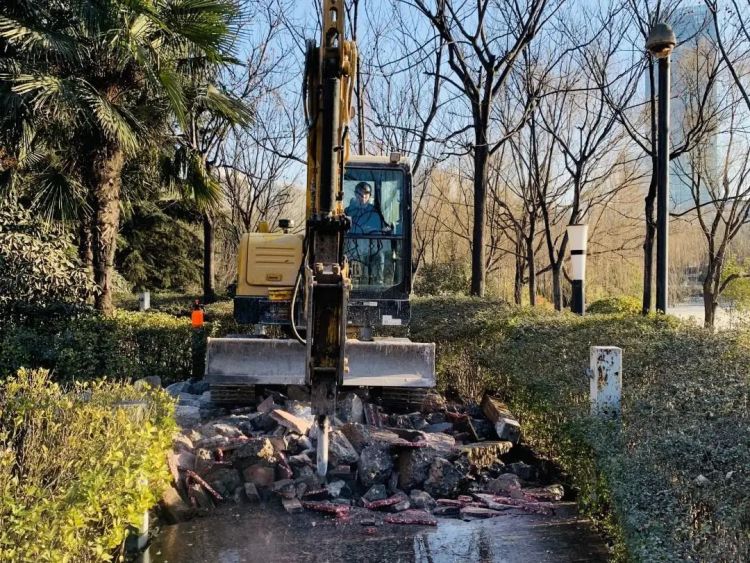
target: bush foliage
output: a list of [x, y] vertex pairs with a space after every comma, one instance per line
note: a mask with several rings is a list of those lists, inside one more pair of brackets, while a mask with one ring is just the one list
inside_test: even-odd
[[642, 310], [641, 300], [632, 296], [620, 296], [601, 299], [593, 302], [586, 309], [587, 313], [596, 314], [615, 314], [619, 313], [634, 314], [640, 314]]
[[0, 205], [0, 310], [11, 310], [21, 303], [26, 308], [33, 306], [42, 308], [61, 303], [82, 305], [93, 295], [95, 288], [85, 270], [77, 262], [74, 249], [68, 238], [62, 233], [50, 228], [43, 223], [33, 218], [28, 210], [8, 205]]
[[137, 525], [145, 510], [153, 506], [169, 482], [170, 476], [165, 461], [174, 430], [172, 402], [163, 390], [141, 391], [130, 385], [107, 382], [80, 384], [67, 391], [50, 381], [47, 372], [22, 370], [0, 385], [0, 561], [20, 561], [79, 562], [108, 560], [124, 539], [129, 525]]
[[[160, 376], [165, 384], [191, 378], [193, 366], [192, 347], [195, 334], [188, 318], [178, 318], [162, 313], [143, 313], [119, 311], [112, 317], [93, 315], [42, 323], [20, 323], [0, 328], [0, 375], [7, 375], [22, 367], [44, 368], [51, 369], [57, 381], [89, 380], [104, 377], [119, 379], [139, 378], [153, 375]], [[204, 338], [198, 338], [195, 352], [199, 358], [204, 354]], [[205, 325], [206, 334], [211, 335], [220, 328], [218, 323]]]
[[469, 279], [464, 264], [457, 260], [444, 263], [432, 263], [423, 265], [420, 269], [416, 278], [414, 286], [414, 290], [416, 294], [425, 296], [444, 295], [464, 295], [468, 293], [469, 285]]
[[[437, 342], [440, 387], [456, 387], [465, 395], [477, 395], [481, 385], [503, 396], [519, 416], [525, 439], [541, 454], [557, 460], [572, 477], [579, 492], [579, 504], [589, 514], [608, 526], [617, 542], [616, 558], [643, 561], [750, 561], [750, 443], [747, 438], [750, 427], [750, 344], [746, 335], [726, 331], [715, 335], [667, 316], [611, 315], [579, 316], [510, 308], [494, 302], [471, 299], [433, 299], [417, 301], [412, 308], [412, 339]], [[591, 345], [615, 345], [623, 348], [623, 411], [621, 423], [600, 423], [589, 418], [589, 383], [585, 372]], [[701, 474], [709, 481], [695, 481]]]

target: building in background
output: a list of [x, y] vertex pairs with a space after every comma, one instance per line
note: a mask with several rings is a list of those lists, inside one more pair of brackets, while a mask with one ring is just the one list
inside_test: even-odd
[[[673, 14], [670, 21], [679, 43], [672, 54], [671, 143], [673, 148], [683, 144], [686, 134], [698, 118], [697, 108], [704, 103], [704, 115], [711, 115], [715, 112], [718, 101], [717, 87], [712, 86], [710, 75], [718, 55], [712, 18], [706, 6], [702, 3], [692, 6], [682, 7]], [[684, 154], [671, 162], [670, 179], [670, 196], [674, 211], [684, 211], [695, 205], [692, 193], [695, 178], [700, 174], [704, 186], [707, 177], [715, 175], [718, 169], [718, 134], [710, 133], [688, 154]], [[701, 189], [701, 201], [708, 200], [708, 194]]]

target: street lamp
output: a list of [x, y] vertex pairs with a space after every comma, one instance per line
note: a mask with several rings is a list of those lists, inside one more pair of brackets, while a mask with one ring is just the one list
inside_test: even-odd
[[585, 311], [585, 281], [586, 257], [588, 226], [581, 224], [573, 224], [567, 226], [567, 232], [571, 250], [571, 270], [572, 290], [571, 311], [576, 314], [583, 315]]
[[658, 59], [658, 118], [657, 137], [658, 141], [657, 152], [657, 245], [656, 310], [666, 314], [668, 301], [668, 228], [669, 176], [669, 131], [670, 77], [670, 55], [676, 44], [676, 37], [670, 26], [665, 23], [658, 23], [652, 27], [646, 42], [646, 48], [652, 56]]

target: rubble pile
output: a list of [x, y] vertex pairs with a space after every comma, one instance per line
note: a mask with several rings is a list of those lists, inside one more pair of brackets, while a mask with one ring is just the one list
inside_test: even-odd
[[329, 436], [329, 471], [325, 480], [315, 474], [317, 429], [304, 389], [289, 388], [286, 395], [270, 389], [261, 395], [256, 406], [228, 410], [212, 408], [208, 389], [203, 382], [174, 384], [167, 389], [178, 399], [176, 414], [183, 431], [176, 437], [168, 461], [175, 485], [165, 493], [161, 503], [166, 519], [174, 523], [208, 511], [221, 502], [256, 504], [279, 501], [288, 512], [317, 511], [345, 520], [355, 516], [366, 526], [380, 523], [437, 525], [436, 516], [470, 519], [498, 516], [511, 508], [549, 514], [565, 492], [560, 485], [539, 486], [536, 468], [521, 461], [509, 462], [509, 454], [520, 439], [520, 426], [505, 406], [487, 394], [481, 404], [468, 406], [449, 404], [437, 394], [428, 394], [419, 413], [390, 414], [369, 400], [366, 390], [341, 396]]

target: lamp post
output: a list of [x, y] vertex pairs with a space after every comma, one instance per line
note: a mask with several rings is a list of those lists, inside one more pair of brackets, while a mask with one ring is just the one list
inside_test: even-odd
[[571, 250], [571, 270], [572, 290], [571, 311], [576, 314], [584, 315], [585, 311], [585, 279], [587, 242], [588, 226], [581, 224], [573, 224], [567, 226], [567, 232]]
[[658, 120], [657, 137], [658, 141], [657, 150], [657, 209], [656, 310], [666, 314], [668, 303], [668, 214], [669, 192], [669, 136], [670, 74], [670, 55], [676, 44], [676, 37], [670, 26], [665, 23], [658, 23], [652, 27], [646, 42], [646, 47], [650, 54], [658, 60]]

